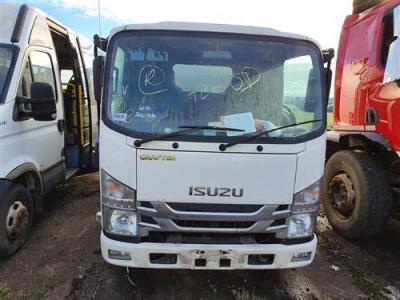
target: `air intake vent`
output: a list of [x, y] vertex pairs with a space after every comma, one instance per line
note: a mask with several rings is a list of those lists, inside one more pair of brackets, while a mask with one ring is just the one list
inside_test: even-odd
[[183, 220], [173, 220], [173, 222], [177, 225], [181, 227], [194, 228], [212, 228], [233, 229], [245, 229], [250, 227], [256, 223], [254, 222], [239, 222], [217, 221], [203, 221]]

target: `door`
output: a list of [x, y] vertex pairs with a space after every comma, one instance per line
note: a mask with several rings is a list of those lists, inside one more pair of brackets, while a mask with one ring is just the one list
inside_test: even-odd
[[62, 101], [55, 75], [53, 60], [50, 53], [38, 49], [30, 51], [25, 59], [25, 65], [21, 77], [18, 90], [18, 96], [31, 97], [31, 92], [30, 90], [32, 82], [44, 82], [48, 83], [53, 87], [57, 102], [57, 119], [52, 121], [37, 121], [32, 118], [25, 120], [20, 120], [25, 161], [30, 162], [36, 165], [42, 174], [45, 185], [46, 187], [46, 177], [50, 176], [54, 178], [55, 175], [59, 176], [64, 171], [63, 166], [64, 159], [62, 154], [64, 146], [64, 139], [62, 127], [60, 122], [63, 118], [63, 112]]
[[72, 56], [74, 61], [75, 77], [76, 102], [78, 106], [77, 108], [78, 116], [78, 130], [80, 154], [80, 167], [88, 167], [91, 163], [92, 146], [91, 141], [92, 128], [91, 127], [91, 119], [90, 102], [86, 72], [80, 49], [80, 46], [76, 36], [70, 34], [69, 38], [71, 45]]

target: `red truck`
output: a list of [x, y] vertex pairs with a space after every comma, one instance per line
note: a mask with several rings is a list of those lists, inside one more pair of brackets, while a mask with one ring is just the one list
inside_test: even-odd
[[368, 238], [380, 232], [384, 224], [394, 207], [397, 199], [396, 191], [400, 190], [400, 38], [400, 0], [353, 0], [353, 14], [346, 18], [342, 30], [337, 57], [336, 75], [334, 83], [334, 97], [333, 128], [328, 133], [326, 169], [322, 183], [322, 200], [325, 211], [331, 224], [336, 231], [348, 238]]

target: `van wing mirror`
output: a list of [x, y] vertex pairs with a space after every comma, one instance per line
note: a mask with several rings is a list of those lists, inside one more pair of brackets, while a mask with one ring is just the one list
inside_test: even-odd
[[31, 85], [31, 97], [17, 97], [16, 99], [18, 106], [18, 111], [20, 120], [25, 120], [31, 118], [38, 121], [51, 121], [57, 119], [57, 114], [56, 101], [53, 87], [49, 83], [43, 82], [33, 82]]
[[97, 102], [100, 103], [101, 101], [102, 84], [103, 80], [104, 64], [104, 56], [98, 56], [94, 58], [93, 63], [93, 75], [94, 95]]
[[383, 83], [386, 84], [396, 81], [400, 80], [400, 22], [400, 6], [397, 6], [393, 11], [393, 26], [394, 40], [391, 44], [389, 50], [387, 62], [385, 70], [384, 78]]

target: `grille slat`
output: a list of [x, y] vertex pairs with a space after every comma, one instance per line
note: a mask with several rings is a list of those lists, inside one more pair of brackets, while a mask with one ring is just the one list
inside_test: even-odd
[[167, 203], [171, 208], [177, 211], [186, 212], [197, 212], [220, 213], [254, 213], [260, 210], [264, 206], [260, 205], [248, 205], [226, 204], [210, 204], [176, 203]]

